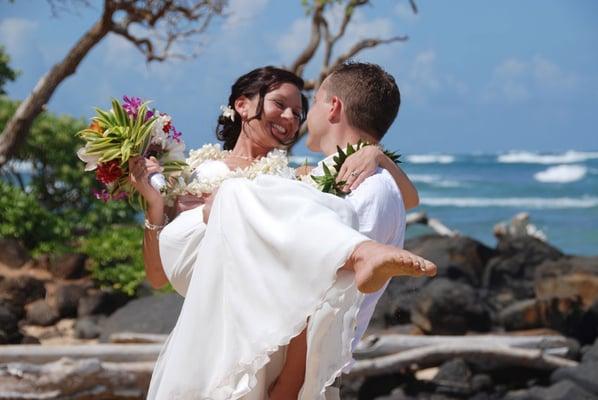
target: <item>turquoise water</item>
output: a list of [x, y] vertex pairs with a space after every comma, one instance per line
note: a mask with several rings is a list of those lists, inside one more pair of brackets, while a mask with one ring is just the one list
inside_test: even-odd
[[[495, 246], [496, 242], [492, 232], [495, 224], [509, 220], [519, 212], [528, 212], [531, 222], [547, 236], [548, 241], [568, 254], [598, 255], [598, 152], [565, 151], [561, 153], [538, 153], [523, 151], [513, 151], [499, 154], [434, 154], [404, 155], [402, 167], [408, 174], [420, 192], [421, 205], [412, 211], [427, 213], [428, 217], [438, 219], [450, 228], [477, 239], [490, 246]], [[414, 225], [408, 229], [407, 238], [427, 231]], [[302, 163], [305, 157], [292, 157], [298, 163]], [[312, 156], [309, 161], [316, 162]]]
[[[501, 154], [444, 154], [404, 155], [402, 166], [416, 185], [420, 193], [421, 205], [413, 211], [424, 211], [429, 217], [438, 219], [451, 228], [494, 247], [495, 243], [492, 231], [495, 224], [511, 219], [515, 214], [523, 211], [528, 213], [532, 222], [547, 236], [548, 241], [568, 254], [598, 255], [598, 152], [585, 152], [568, 151], [557, 154], [546, 154], [527, 152], [512, 152]], [[422, 231], [417, 228], [409, 228], [407, 237]], [[305, 157], [297, 156], [291, 159], [300, 164], [305, 161]], [[31, 166], [19, 166], [25, 171]], [[318, 161], [310, 157], [309, 162]]]
[[546, 154], [514, 151], [502, 154], [478, 154], [462, 155], [442, 154], [405, 156], [403, 166], [418, 188], [422, 204], [414, 211], [424, 211], [431, 217], [439, 219], [446, 225], [490, 245], [496, 244], [491, 230], [496, 223], [510, 219], [519, 212], [524, 211], [530, 215], [531, 222], [544, 232], [550, 242], [569, 254], [598, 255], [598, 152], [581, 152], [569, 151], [557, 154]]

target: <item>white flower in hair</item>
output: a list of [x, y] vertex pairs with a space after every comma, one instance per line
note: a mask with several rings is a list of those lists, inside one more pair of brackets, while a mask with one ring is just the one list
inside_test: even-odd
[[220, 108], [222, 112], [222, 116], [229, 119], [234, 122], [235, 116], [235, 111], [229, 106], [227, 106], [221, 105]]

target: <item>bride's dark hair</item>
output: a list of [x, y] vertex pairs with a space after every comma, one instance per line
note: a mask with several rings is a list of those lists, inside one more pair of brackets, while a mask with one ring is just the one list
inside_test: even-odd
[[[263, 111], [264, 96], [284, 83], [289, 83], [295, 85], [301, 92], [304, 88], [304, 82], [302, 78], [289, 71], [271, 66], [267, 66], [255, 69], [244, 75], [238, 78], [231, 88], [231, 93], [228, 100], [228, 106], [234, 110], [234, 121], [227, 117], [220, 115], [218, 119], [218, 124], [216, 128], [216, 135], [219, 141], [223, 141], [223, 148], [228, 151], [234, 147], [241, 131], [242, 123], [241, 117], [238, 112], [234, 109], [234, 102], [241, 96], [245, 96], [251, 98], [258, 94], [259, 98], [255, 116], [249, 119], [260, 119]], [[299, 127], [305, 120], [308, 108], [308, 102], [306, 97], [301, 93], [302, 109]], [[277, 139], [282, 146], [289, 146], [297, 139], [300, 127], [291, 140], [287, 142], [283, 142]]]

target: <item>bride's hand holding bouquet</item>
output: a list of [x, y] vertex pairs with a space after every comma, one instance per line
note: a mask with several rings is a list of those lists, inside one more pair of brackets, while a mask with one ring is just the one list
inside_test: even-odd
[[113, 99], [111, 109], [107, 110], [96, 108], [96, 113], [89, 127], [77, 133], [86, 143], [77, 153], [80, 159], [86, 162], [86, 171], [96, 170], [96, 178], [105, 188], [94, 195], [103, 201], [126, 199], [132, 204], [138, 204], [141, 208], [147, 209], [149, 200], [161, 201], [161, 194], [166, 188], [166, 178], [178, 175], [186, 165], [184, 161], [184, 144], [180, 137], [181, 133], [176, 130], [169, 115], [148, 108], [148, 102], [142, 102], [140, 98], [124, 96], [122, 104]]

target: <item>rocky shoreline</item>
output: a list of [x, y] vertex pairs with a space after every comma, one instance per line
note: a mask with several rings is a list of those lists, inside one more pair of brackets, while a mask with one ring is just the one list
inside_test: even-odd
[[400, 373], [386, 374], [343, 383], [343, 399], [436, 399], [508, 399], [512, 400], [537, 399], [598, 399], [598, 339], [598, 257], [582, 257], [564, 254], [548, 243], [529, 235], [500, 235], [496, 248], [491, 248], [471, 238], [459, 236], [426, 235], [407, 241], [406, 248], [435, 262], [438, 266], [438, 276], [432, 279], [394, 278], [379, 303], [369, 330], [380, 333], [391, 331], [420, 335], [470, 335], [476, 333], [505, 335], [560, 334], [570, 339], [566, 358], [580, 362], [578, 366], [544, 370], [491, 362], [478, 356], [456, 357], [424, 372], [417, 367], [403, 369]]
[[[531, 333], [545, 335], [559, 334], [568, 338], [567, 353], [559, 355], [565, 359], [580, 362], [575, 366], [547, 369], [497, 362], [488, 362], [488, 358], [466, 352], [426, 368], [419, 368], [417, 363], [393, 372], [343, 379], [342, 399], [512, 399], [598, 399], [598, 257], [583, 257], [565, 254], [548, 243], [530, 235], [502, 234], [493, 249], [469, 237], [432, 234], [417, 237], [406, 242], [406, 248], [435, 262], [438, 266], [438, 277], [431, 279], [398, 278], [392, 280], [377, 308], [368, 333], [379, 336], [394, 333], [417, 335], [468, 335], [475, 334], [518, 335]], [[136, 300], [116, 292], [101, 290], [85, 275], [85, 257], [72, 253], [56, 260], [44, 259], [31, 260], [17, 244], [4, 239], [0, 243], [0, 344], [85, 344], [107, 341], [111, 334], [122, 332], [167, 334], [175, 323], [182, 301], [177, 294], [155, 295], [148, 289]]]

